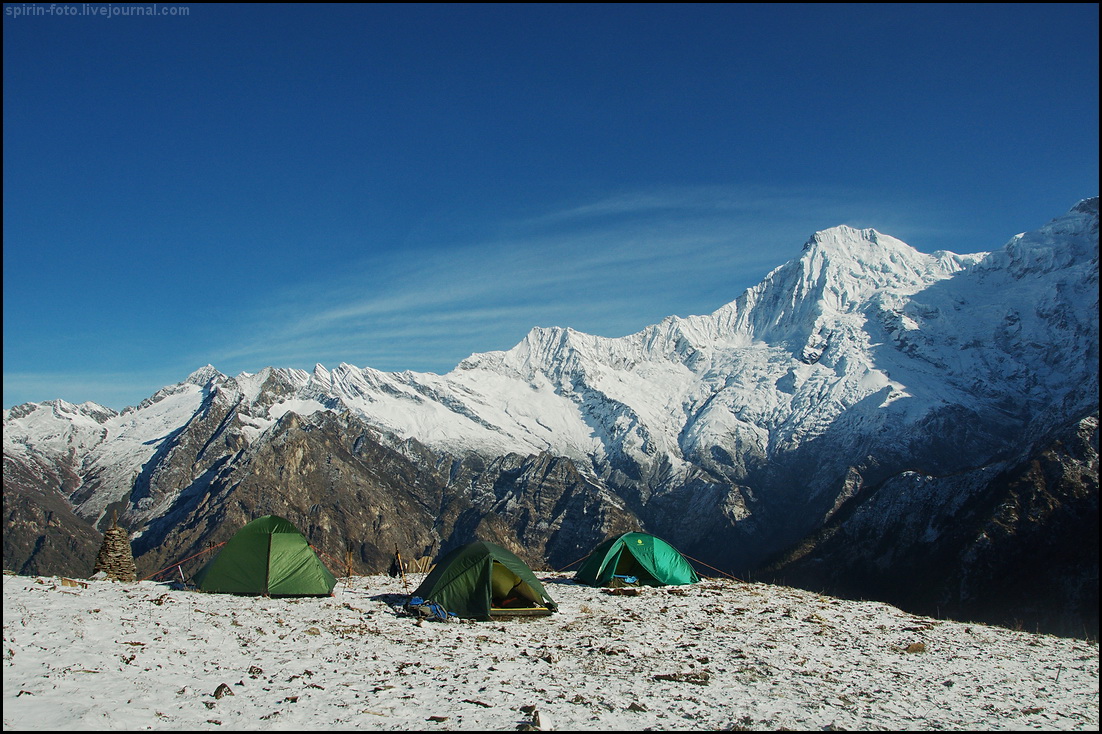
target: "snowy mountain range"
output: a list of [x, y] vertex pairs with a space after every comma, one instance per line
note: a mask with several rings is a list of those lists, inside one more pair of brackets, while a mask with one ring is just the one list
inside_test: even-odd
[[[136, 535], [163, 549], [180, 521], [194, 529], [181, 552], [211, 539], [216, 506], [236, 493], [240, 503], [262, 457], [272, 455], [273, 486], [250, 488], [252, 503], [277, 500], [291, 476], [312, 476], [303, 493], [340, 494], [353, 474], [389, 495], [409, 491], [357, 464], [326, 477], [277, 448], [291, 431], [323, 435], [322, 426], [334, 427], [353, 459], [367, 441], [427, 487], [416, 501], [427, 515], [419, 539], [403, 538], [423, 552], [467, 540], [462, 534], [493, 522], [498, 539], [552, 564], [564, 563], [612, 527], [642, 526], [724, 569], [749, 571], [822, 528], [862, 491], [908, 472], [935, 478], [1005, 467], [1098, 411], [1098, 200], [1095, 196], [1034, 231], [1014, 236], [1000, 249], [963, 255], [945, 251], [926, 254], [875, 230], [840, 226], [813, 234], [799, 257], [773, 270], [762, 282], [707, 316], [670, 317], [633, 335], [610, 339], [561, 328], [535, 328], [512, 350], [471, 355], [448, 374], [379, 371], [345, 364], [307, 371], [271, 367], [230, 377], [209, 365], [121, 413], [92, 403], [29, 403], [4, 411], [4, 496], [32, 497], [26, 507], [49, 507], [54, 526], [71, 528], [85, 522], [102, 530], [115, 513]], [[5, 566], [41, 572], [51, 519], [30, 509], [17, 519], [9, 511], [5, 536], [17, 529], [28, 537], [5, 543]], [[391, 554], [403, 517], [387, 517], [386, 499], [357, 532], [361, 559], [370, 566]], [[546, 517], [532, 517], [541, 484], [530, 476], [538, 457], [546, 470], [574, 482]], [[335, 524], [305, 497], [294, 521], [324, 529]], [[441, 525], [439, 512], [446, 504], [467, 521]], [[949, 482], [934, 505], [962, 490]]]

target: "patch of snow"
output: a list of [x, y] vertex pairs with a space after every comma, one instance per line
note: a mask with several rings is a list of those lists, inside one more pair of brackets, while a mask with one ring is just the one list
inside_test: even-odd
[[306, 416], [327, 409], [324, 405], [317, 400], [307, 399], [288, 399], [271, 406], [268, 411], [268, 416], [273, 422], [276, 421], [288, 412], [292, 412], [302, 416]]
[[682, 587], [644, 588], [638, 596], [621, 596], [571, 582], [569, 573], [537, 573], [560, 609], [549, 617], [507, 622], [419, 622], [394, 610], [421, 579], [374, 576], [341, 579], [332, 597], [294, 600], [197, 593], [154, 582], [77, 581], [5, 575], [3, 592], [4, 730], [311, 730], [514, 730], [537, 717], [543, 730], [1008, 730], [1095, 731], [1099, 728], [1098, 643], [915, 616], [883, 603], [845, 601], [785, 587], [715, 578]]

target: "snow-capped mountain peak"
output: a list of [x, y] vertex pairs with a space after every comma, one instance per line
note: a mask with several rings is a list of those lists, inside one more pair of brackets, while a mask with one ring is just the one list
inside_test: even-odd
[[[938, 364], [964, 401], [968, 380], [988, 378], [985, 393], [994, 400], [1000, 381], [1011, 380], [987, 358], [961, 363], [961, 348], [988, 342], [991, 330], [985, 315], [1030, 263], [1041, 281], [1030, 285], [1034, 292], [1048, 292], [1067, 273], [1090, 261], [1091, 234], [1097, 263], [1097, 199], [1085, 201], [1036, 232], [1015, 236], [1002, 250], [961, 255], [945, 251], [925, 254], [886, 233], [843, 225], [814, 233], [798, 258], [773, 270], [762, 282], [707, 316], [669, 317], [632, 335], [612, 338], [586, 334], [567, 327], [535, 327], [511, 350], [473, 354], [446, 375], [382, 372], [343, 363], [331, 371], [319, 364], [312, 371], [266, 369], [255, 376], [235, 377], [255, 419], [271, 420], [289, 409], [310, 411], [340, 406], [401, 437], [414, 437], [444, 450], [492, 453], [545, 451], [594, 461], [598, 471], [609, 456], [626, 454], [647, 463], [664, 454], [678, 466], [688, 457], [710, 451], [706, 443], [724, 436], [761, 454], [793, 449], [860, 404], [869, 414], [865, 421], [880, 425], [894, 396], [909, 395], [908, 416], [922, 416], [944, 404], [944, 396], [922, 404], [915, 399]], [[220, 374], [209, 365], [188, 378], [194, 384], [219, 379]], [[1006, 273], [1010, 280], [989, 279], [994, 271]], [[885, 397], [867, 403], [869, 396], [883, 392]], [[704, 429], [710, 421], [723, 429]]]
[[[711, 314], [669, 318], [624, 337], [593, 336], [567, 327], [536, 327], [510, 350], [472, 354], [448, 374], [388, 373], [343, 363], [331, 370], [317, 363], [312, 371], [272, 367], [227, 378], [210, 364], [116, 417], [92, 408], [26, 406], [5, 413], [5, 453], [61, 455], [75, 468], [97, 468], [96, 487], [81, 505], [91, 515], [128, 495], [135, 477], [172, 452], [177, 431], [218, 417], [218, 444], [239, 455], [245, 446], [260, 445], [285, 414], [348, 413], [400, 444], [411, 439], [445, 456], [546, 455], [569, 458], [589, 479], [643, 499], [702, 486], [721, 497], [722, 516], [739, 523], [784, 482], [798, 476], [801, 496], [824, 512], [838, 501], [833, 492], [855, 462], [891, 466], [899, 462], [945, 471], [985, 463], [1012, 443], [1097, 405], [1097, 201], [1095, 197], [1034, 232], [1017, 235], [1003, 249], [962, 255], [946, 251], [924, 254], [888, 234], [844, 225], [816, 232], [796, 258]], [[186, 477], [194, 475], [209, 449], [203, 442], [189, 449]], [[170, 503], [178, 489], [166, 490], [151, 508]], [[734, 487], [757, 485], [752, 499]]]
[[224, 375], [212, 365], [208, 364], [196, 370], [187, 377], [184, 382], [188, 383], [201, 387], [206, 387], [213, 382], [217, 383], [225, 379]]
[[992, 253], [983, 265], [984, 269], [1007, 269], [1019, 279], [1030, 273], [1048, 272], [1059, 269], [1073, 267], [1092, 269], [1097, 276], [1098, 256], [1098, 196], [1081, 201], [1065, 215], [1055, 219], [1039, 229], [1014, 236], [1001, 251]]

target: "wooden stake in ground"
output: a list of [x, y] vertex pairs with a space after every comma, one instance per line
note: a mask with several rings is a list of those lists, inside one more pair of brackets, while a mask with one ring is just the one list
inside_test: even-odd
[[401, 575], [404, 589], [407, 593], [409, 592], [408, 585], [404, 571], [404, 563], [397, 545], [395, 546], [395, 557], [391, 567], [391, 576]]

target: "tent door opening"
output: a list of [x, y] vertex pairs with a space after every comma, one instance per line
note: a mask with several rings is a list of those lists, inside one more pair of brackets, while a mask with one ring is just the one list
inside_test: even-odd
[[533, 589], [512, 571], [503, 564], [495, 560], [492, 564], [491, 575], [491, 611], [495, 612], [531, 609], [545, 609], [544, 605], [538, 602], [538, 596]]
[[614, 575], [610, 580], [610, 586], [658, 585], [657, 581], [627, 549], [621, 551], [615, 565]]

